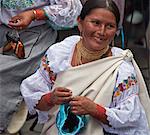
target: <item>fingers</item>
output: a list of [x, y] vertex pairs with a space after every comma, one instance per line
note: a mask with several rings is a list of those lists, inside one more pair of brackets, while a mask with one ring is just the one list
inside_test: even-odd
[[58, 105], [69, 102], [71, 99], [71, 97], [58, 97], [55, 103], [56, 104]]
[[90, 101], [88, 98], [81, 96], [75, 96], [77, 97], [73, 97], [71, 101], [69, 103], [71, 107], [71, 111], [75, 114], [80, 115], [88, 114], [88, 109], [90, 105], [89, 102], [90, 104], [89, 100]]
[[16, 23], [21, 19], [20, 16], [17, 15], [17, 16], [12, 17], [9, 21], [9, 22], [14, 23]]
[[20, 30], [24, 28], [22, 24], [21, 20], [17, 19], [17, 20], [12, 21], [14, 20], [9, 21], [8, 25], [12, 28]]
[[58, 105], [64, 103], [69, 102], [72, 98], [72, 94], [71, 90], [70, 90], [66, 88], [60, 87], [58, 87], [54, 89], [53, 93], [53, 97], [51, 98], [53, 98], [53, 102]]
[[62, 87], [58, 87], [54, 89], [62, 92], [71, 92], [71, 93], [73, 92], [69, 89]]
[[72, 100], [68, 103], [72, 106], [80, 106], [80, 102], [78, 100], [74, 100], [74, 98], [72, 98]]
[[33, 20], [33, 11], [31, 10], [27, 11], [26, 11], [19, 14], [11, 18], [8, 24], [9, 26], [15, 29], [20, 29], [28, 27], [29, 25]]
[[82, 107], [80, 105], [79, 97], [73, 97], [71, 101], [69, 103], [71, 107], [71, 112], [75, 114], [79, 114], [77, 115], [83, 114], [80, 112], [83, 112]]
[[55, 89], [55, 95], [57, 95], [59, 97], [67, 97], [72, 96], [72, 91], [66, 88], [60, 87], [59, 87]]
[[71, 106], [71, 112], [77, 115], [83, 115], [87, 114], [86, 110], [80, 106], [76, 105], [78, 106]]
[[21, 25], [21, 19], [17, 18], [13, 19], [11, 19], [8, 24], [9, 25], [13, 27], [17, 27]]

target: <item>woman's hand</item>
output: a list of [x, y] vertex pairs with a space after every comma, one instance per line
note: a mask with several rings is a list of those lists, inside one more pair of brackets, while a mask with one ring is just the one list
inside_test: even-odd
[[71, 111], [75, 114], [79, 115], [83, 115], [87, 114], [91, 115], [92, 112], [96, 110], [96, 105], [93, 101], [86, 97], [80, 96], [79, 96], [72, 98], [72, 100], [70, 102], [71, 107]]
[[53, 106], [62, 104], [68, 102], [72, 99], [72, 94], [71, 90], [70, 90], [66, 88], [60, 87], [58, 87], [53, 90], [53, 91], [46, 94], [42, 96], [42, 97], [39, 101], [37, 105], [36, 103], [36, 109], [43, 111], [47, 111], [53, 107]]
[[27, 27], [28, 27], [28, 26], [32, 21], [33, 19], [34, 21], [34, 16], [35, 16], [32, 10], [28, 10], [30, 11], [26, 11], [19, 14], [11, 18], [11, 19], [8, 24], [9, 26], [15, 29], [23, 29]]
[[50, 102], [54, 105], [58, 105], [68, 102], [72, 99], [72, 94], [71, 90], [68, 89], [63, 87], [57, 87], [57, 89], [56, 87], [52, 93], [51, 92], [51, 97]]
[[77, 115], [86, 115], [86, 114], [90, 115], [100, 121], [104, 123], [105, 124], [109, 125], [109, 123], [107, 119], [106, 112], [105, 108], [100, 105], [97, 104], [93, 102], [93, 101], [86, 97], [78, 96], [73, 98], [72, 98], [71, 102], [70, 100], [71, 110], [72, 112]]

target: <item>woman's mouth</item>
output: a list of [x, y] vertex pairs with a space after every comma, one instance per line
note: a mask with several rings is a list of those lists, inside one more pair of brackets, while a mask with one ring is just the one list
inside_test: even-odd
[[96, 42], [100, 43], [104, 42], [104, 38], [100, 37], [95, 37]]

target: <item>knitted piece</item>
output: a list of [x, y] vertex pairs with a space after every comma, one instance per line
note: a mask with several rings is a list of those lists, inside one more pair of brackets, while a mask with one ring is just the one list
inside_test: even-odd
[[87, 118], [83, 115], [79, 115], [81, 116], [73, 114], [70, 110], [70, 106], [67, 104], [62, 104], [64, 105], [60, 105], [59, 111], [56, 118], [56, 125], [58, 129], [59, 135], [75, 135], [81, 131], [86, 125], [87, 121]]

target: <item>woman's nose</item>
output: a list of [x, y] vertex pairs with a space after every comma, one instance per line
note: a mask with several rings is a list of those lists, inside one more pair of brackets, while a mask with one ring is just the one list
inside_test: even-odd
[[105, 24], [104, 26], [103, 24], [99, 26], [99, 31], [100, 35], [104, 36], [105, 34]]

